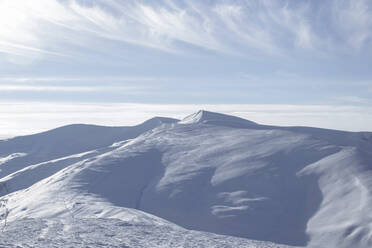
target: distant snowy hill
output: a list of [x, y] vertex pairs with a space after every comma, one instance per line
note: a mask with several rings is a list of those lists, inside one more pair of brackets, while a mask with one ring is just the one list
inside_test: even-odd
[[56, 129], [34, 135], [22, 136], [7, 140], [0, 140], [0, 165], [1, 167], [0, 176], [4, 176], [20, 169], [28, 165], [47, 161], [76, 154], [94, 150], [95, 149], [104, 148], [113, 144], [113, 143], [134, 138], [143, 133], [165, 123], [173, 123], [179, 120], [169, 118], [155, 117], [137, 126], [129, 127], [109, 127], [90, 125], [78, 124], [61, 127]]
[[[353, 247], [372, 248], [372, 133], [364, 132], [357, 133], [306, 127], [279, 127], [262, 125], [236, 117], [204, 111], [200, 111], [180, 121], [167, 118], [154, 118], [136, 127], [103, 127], [84, 125], [73, 125], [30, 136], [18, 137], [0, 142], [0, 202], [4, 231], [0, 238], [0, 244], [25, 245], [30, 241], [36, 247], [62, 244], [88, 246], [99, 246], [97, 236], [106, 246], [121, 247], [279, 247], [289, 246], [314, 247]], [[16, 232], [25, 235], [10, 235]], [[230, 236], [220, 236], [212, 233]]]

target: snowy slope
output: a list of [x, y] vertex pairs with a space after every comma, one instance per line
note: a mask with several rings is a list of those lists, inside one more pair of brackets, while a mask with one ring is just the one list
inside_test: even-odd
[[0, 177], [3, 177], [13, 172], [20, 170], [28, 165], [35, 164], [90, 151], [101, 148], [105, 148], [111, 145], [115, 142], [122, 141], [134, 138], [141, 134], [165, 123], [173, 123], [177, 121], [176, 119], [155, 117], [137, 126], [129, 127], [109, 127], [89, 125], [79, 124], [66, 126], [38, 134], [18, 137], [6, 140], [0, 140]]
[[[0, 182], [4, 202], [9, 213], [7, 219], [16, 227], [23, 218], [35, 218], [34, 222], [55, 221], [57, 226], [62, 226], [60, 218], [87, 219], [101, 226], [111, 218], [156, 226], [172, 226], [182, 233], [187, 231], [168, 222], [190, 229], [265, 241], [262, 245], [273, 245], [267, 241], [289, 245], [313, 247], [372, 247], [371, 191], [372, 175], [372, 133], [356, 133], [305, 127], [283, 127], [265, 126], [239, 118], [205, 111], [200, 111], [177, 123], [172, 120], [163, 125], [155, 125], [151, 131], [135, 135], [117, 136], [111, 141], [122, 143], [99, 145], [87, 144], [95, 150], [81, 149], [74, 153], [72, 148], [58, 157], [54, 152], [51, 161], [23, 164], [19, 170], [9, 169]], [[8, 161], [27, 157], [28, 151], [4, 145], [3, 161], [11, 167]], [[208, 234], [195, 232], [207, 239], [216, 239]], [[49, 141], [39, 142], [48, 146]], [[102, 224], [94, 218], [102, 218]]]

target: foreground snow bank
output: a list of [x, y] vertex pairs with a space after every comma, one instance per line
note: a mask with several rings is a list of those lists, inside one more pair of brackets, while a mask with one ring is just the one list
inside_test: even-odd
[[99, 218], [86, 218], [70, 219], [24, 219], [9, 223], [4, 232], [0, 234], [0, 247], [15, 247], [19, 248], [26, 247], [81, 247], [140, 248], [156, 248], [173, 247], [192, 248], [196, 247], [201, 248], [282, 248], [290, 247], [266, 242], [253, 241], [245, 239], [187, 230], [170, 224], [161, 226], [128, 222], [117, 219]]

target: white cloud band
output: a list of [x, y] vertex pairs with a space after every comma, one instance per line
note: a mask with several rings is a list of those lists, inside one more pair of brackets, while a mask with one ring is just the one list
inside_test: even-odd
[[209, 104], [147, 104], [125, 103], [54, 103], [50, 102], [46, 103], [38, 102], [0, 102], [0, 137], [7, 137], [38, 132], [64, 125], [75, 123], [85, 123], [103, 125], [117, 126], [134, 125], [155, 116], [159, 116], [181, 118], [198, 110], [203, 109], [236, 115], [262, 124], [291, 126], [295, 125], [312, 126], [335, 129], [355, 131], [371, 131], [372, 121], [372, 107], [364, 106], [341, 106], [319, 105], [272, 105], [238, 104], [219, 104], [215, 105]]

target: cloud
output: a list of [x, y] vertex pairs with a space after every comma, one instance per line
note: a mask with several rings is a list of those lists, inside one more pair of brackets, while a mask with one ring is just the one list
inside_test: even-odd
[[136, 77], [114, 76], [88, 77], [86, 76], [82, 77], [71, 77], [61, 76], [59, 77], [0, 77], [0, 83], [32, 83], [55, 82], [93, 82], [97, 81], [100, 82], [104, 81], [125, 82], [130, 81], [128, 82], [143, 81], [153, 81], [157, 80], [166, 79], [167, 78], [163, 78], [157, 77], [159, 78], [151, 77], [140, 77], [142, 76]]
[[354, 48], [360, 49], [365, 46], [371, 46], [372, 30], [372, 5], [371, 1], [365, 0], [355, 0], [351, 1], [345, 0], [333, 0], [333, 21], [342, 37], [347, 44]]
[[108, 86], [110, 85], [102, 86], [64, 86], [58, 85], [54, 86], [36, 85], [0, 85], [0, 92], [24, 91], [30, 91], [32, 92], [37, 91], [41, 92], [45, 91], [64, 92], [105, 92], [126, 91], [130, 91], [134, 93], [133, 91], [138, 91], [143, 90], [143, 88], [136, 86]]
[[30, 93], [41, 92], [70, 93], [113, 93], [122, 92], [126, 94], [146, 94], [146, 92], [153, 91], [155, 86], [151, 83], [154, 81], [167, 80], [166, 78], [140, 77], [107, 76], [105, 77], [0, 77], [0, 93], [19, 92], [26, 92]]
[[48, 50], [47, 45], [48, 41], [43, 38], [43, 32], [47, 31], [43, 29], [46, 21], [51, 20], [66, 20], [66, 12], [62, 6], [55, 1], [47, 1], [43, 0], [27, 1], [16, 0], [12, 1], [0, 1], [0, 26], [2, 31], [0, 34], [0, 52], [6, 54], [11, 58], [14, 56], [20, 56], [24, 58], [35, 59], [39, 59], [45, 56], [64, 56], [58, 51]]
[[[267, 105], [247, 104], [148, 104], [126, 103], [83, 103], [31, 102], [0, 102], [0, 114], [2, 117], [0, 121], [0, 137], [7, 137], [28, 134], [43, 131], [64, 125], [75, 123], [83, 123], [116, 126], [135, 125], [155, 116], [161, 116], [178, 118], [180, 119], [200, 109], [202, 109], [236, 115], [263, 124], [288, 126], [299, 125], [356, 131], [367, 130], [371, 131], [372, 121], [372, 108], [367, 106], [360, 106], [346, 105], [342, 106], [320, 105], [277, 105], [271, 104]], [[353, 121], [350, 122], [351, 117]]]
[[71, 46], [83, 47], [93, 51], [103, 49], [95, 42], [101, 39], [135, 45], [172, 53], [184, 53], [191, 48], [187, 46], [200, 48], [209, 51], [234, 55], [271, 54], [291, 54], [293, 49], [322, 51], [333, 50], [337, 47], [344, 49], [359, 49], [370, 47], [372, 25], [371, 2], [367, 0], [344, 0], [310, 1], [279, 1], [273, 0], [219, 1], [158, 1], [154, 2], [144, 1], [93, 0], [87, 1], [68, 0], [64, 1], [50, 0], [35, 0], [31, 1], [14, 0], [0, 2], [0, 52], [11, 57], [20, 56], [32, 59], [65, 56], [75, 58], [74, 49], [65, 49]]
[[368, 104], [372, 102], [371, 101], [370, 99], [356, 96], [340, 96], [331, 98], [337, 101], [352, 103]]

